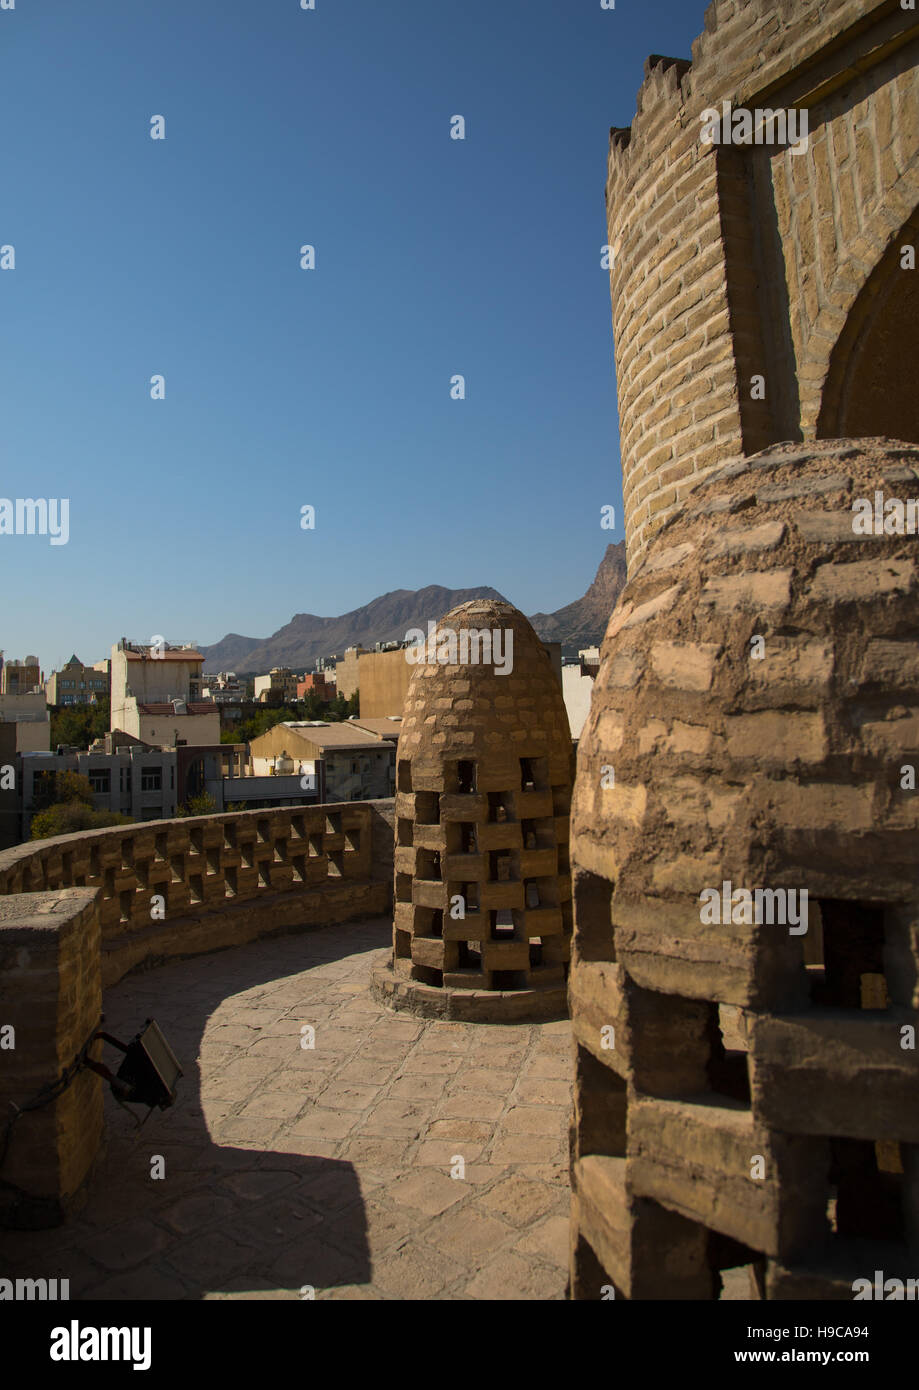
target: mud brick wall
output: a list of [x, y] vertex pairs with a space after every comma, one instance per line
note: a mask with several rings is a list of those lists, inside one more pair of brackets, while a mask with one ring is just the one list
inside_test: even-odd
[[[651, 57], [631, 127], [611, 130], [606, 196], [628, 556], [635, 565], [653, 533], [707, 470], [736, 455], [754, 452], [776, 442], [862, 433], [917, 439], [916, 410], [895, 380], [864, 384], [864, 399], [847, 404], [849, 351], [833, 353], [841, 339], [873, 331], [881, 287], [888, 310], [902, 315], [905, 327], [916, 318], [919, 276], [897, 275], [901, 243], [916, 243], [919, 173], [919, 25], [893, 0], [718, 0], [706, 11], [706, 31], [692, 46], [692, 61]], [[702, 145], [700, 114], [727, 101], [734, 107], [807, 110], [811, 147], [795, 156], [786, 148]], [[752, 376], [766, 377], [765, 400], [752, 399]], [[886, 412], [884, 429], [874, 427], [880, 392]]]
[[[99, 890], [104, 988], [135, 967], [245, 942], [270, 931], [345, 920], [356, 915], [376, 915], [388, 911], [391, 887], [386, 870], [392, 855], [389, 802], [328, 804], [317, 807], [261, 810], [106, 829], [33, 842], [0, 853], [0, 895], [85, 886]], [[162, 898], [163, 921], [152, 916], [155, 896]]]
[[375, 881], [385, 881], [391, 891], [394, 869], [395, 805], [394, 797], [365, 803], [371, 810], [371, 876]]
[[[919, 768], [919, 554], [915, 535], [859, 535], [852, 529], [854, 498], [919, 498], [919, 446], [873, 438], [781, 446], [723, 465], [698, 486], [647, 547], [612, 615], [579, 752], [571, 823], [576, 922], [569, 993], [576, 1044], [575, 1107], [572, 1130], [572, 1293], [595, 1298], [605, 1281], [630, 1298], [713, 1298], [721, 1269], [751, 1263], [761, 1297], [852, 1298], [852, 1280], [879, 1268], [906, 1278], [919, 1253], [919, 1052], [902, 1046], [904, 1028], [919, 1028], [919, 793], [904, 785], [903, 768]], [[736, 887], [807, 890], [809, 933], [793, 936], [782, 924], [702, 921], [699, 894], [728, 880]]]
[[[93, 889], [68, 889], [0, 899], [0, 1030], [13, 1027], [15, 1047], [0, 1047], [0, 1123], [6, 1125], [11, 1103], [22, 1104], [62, 1073], [99, 1025], [102, 1009], [100, 970], [100, 927]], [[0, 1170], [0, 1226], [40, 1227], [57, 1224], [65, 1216], [90, 1169], [102, 1138], [102, 1080], [84, 1069], [58, 1101], [22, 1115], [13, 1128], [6, 1160]]]

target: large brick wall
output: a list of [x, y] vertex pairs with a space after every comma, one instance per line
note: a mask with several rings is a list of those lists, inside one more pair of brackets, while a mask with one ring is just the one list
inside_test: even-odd
[[[833, 351], [854, 316], [866, 316], [876, 295], [872, 278], [881, 262], [914, 234], [911, 219], [919, 203], [919, 20], [893, 0], [715, 0], [706, 13], [706, 32], [693, 44], [692, 63], [651, 57], [631, 128], [612, 131], [606, 191], [628, 554], [633, 567], [654, 531], [709, 469], [734, 455], [755, 452], [773, 442], [841, 433], [838, 400], [844, 393], [833, 371]], [[747, 108], [808, 110], [809, 151], [701, 144], [701, 112], [726, 102]], [[916, 437], [908, 418], [884, 429], [859, 421], [862, 432]], [[752, 376], [765, 376], [765, 400], [752, 399]], [[917, 272], [901, 288], [912, 296]]]
[[[756, 1298], [852, 1299], [854, 1279], [876, 1267], [910, 1278], [919, 1255], [919, 1055], [911, 1045], [919, 1019], [919, 798], [904, 775], [919, 765], [919, 558], [915, 536], [853, 531], [856, 498], [917, 495], [919, 446], [872, 439], [778, 446], [715, 470], [653, 540], [619, 600], [604, 641], [591, 710], [580, 740], [571, 829], [575, 918], [569, 998], [576, 1045], [572, 1161], [572, 1297], [599, 1298], [611, 1283], [626, 1298], [718, 1298], [722, 1271], [749, 1265]], [[725, 891], [725, 885], [809, 894], [804, 933], [768, 916], [705, 914], [703, 890]]]
[[358, 685], [360, 693], [360, 715], [365, 718], [384, 718], [391, 715], [401, 715], [405, 701], [413, 668], [406, 659], [404, 649], [387, 652], [374, 652], [361, 655], [358, 659]]

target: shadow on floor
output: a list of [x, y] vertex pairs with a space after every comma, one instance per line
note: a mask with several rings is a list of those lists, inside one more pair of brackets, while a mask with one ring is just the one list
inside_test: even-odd
[[[196, 1299], [208, 1294], [288, 1291], [295, 1299], [323, 1289], [370, 1282], [371, 1270], [364, 1202], [353, 1164], [303, 1152], [271, 1151], [270, 1139], [279, 1127], [278, 1119], [251, 1120], [251, 1147], [231, 1147], [213, 1140], [202, 1109], [201, 1068], [210, 1075], [231, 1056], [219, 1057], [220, 1044], [206, 1044], [204, 1058], [198, 1056], [207, 1024], [227, 998], [246, 992], [245, 1008], [281, 1014], [302, 1001], [309, 1016], [309, 998], [330, 981], [298, 973], [319, 971], [357, 953], [377, 951], [390, 942], [391, 922], [378, 920], [340, 925], [266, 940], [128, 976], [105, 995], [105, 1028], [127, 1043], [149, 1016], [156, 1018], [184, 1070], [174, 1108], [152, 1112], [138, 1131], [131, 1117], [147, 1111], [120, 1109], [106, 1088], [106, 1146], [87, 1187], [85, 1206], [62, 1227], [40, 1232], [0, 1232], [0, 1278], [69, 1278], [71, 1299]], [[280, 1070], [296, 1103], [300, 1098], [296, 1074], [304, 1073], [303, 1106], [312, 1098], [307, 1079], [311, 1056], [300, 1049], [298, 1032], [286, 1034], [297, 1073], [278, 1047], [264, 1059], [264, 1090], [275, 1090]], [[209, 1120], [232, 1112], [235, 1101], [208, 1101]], [[261, 1060], [235, 1062], [259, 1080]], [[119, 1054], [107, 1047], [105, 1060], [116, 1071]], [[152, 1177], [158, 1158], [165, 1162], [165, 1177]], [[295, 1146], [309, 1151], [309, 1139]]]

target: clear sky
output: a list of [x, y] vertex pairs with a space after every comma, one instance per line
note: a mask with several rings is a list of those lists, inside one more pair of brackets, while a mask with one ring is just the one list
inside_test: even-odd
[[[0, 17], [0, 244], [15, 246], [15, 270], [0, 271], [0, 495], [70, 499], [69, 543], [53, 547], [46, 536], [0, 535], [0, 646], [9, 658], [36, 652], [47, 673], [72, 654], [98, 661], [121, 635], [214, 643], [229, 630], [265, 637], [298, 612], [338, 615], [395, 588], [492, 585], [526, 612], [553, 610], [583, 594], [613, 533], [600, 530], [600, 507], [611, 502], [621, 523], [621, 490], [608, 278], [601, 267], [608, 127], [630, 123], [647, 54], [686, 56], [703, 25], [704, 0], [556, 0], [321, 0], [308, 12], [295, 0], [20, 0]], [[299, 268], [303, 244], [316, 246], [316, 269]], [[466, 400], [450, 399], [452, 375], [465, 376]], [[464, 116], [466, 140], [450, 139], [451, 116]], [[166, 139], [150, 139], [151, 117], [164, 116]], [[301, 508], [316, 508], [315, 530], [301, 529]], [[165, 377], [165, 399], [151, 400], [153, 375]]]

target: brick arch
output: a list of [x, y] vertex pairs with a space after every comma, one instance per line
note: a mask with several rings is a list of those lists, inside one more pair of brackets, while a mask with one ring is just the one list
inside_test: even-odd
[[879, 435], [919, 442], [919, 401], [915, 389], [915, 365], [919, 344], [919, 270], [903, 270], [900, 256], [904, 245], [919, 246], [919, 196], [914, 211], [887, 245], [856, 295], [829, 357], [816, 431], [819, 438]]
[[861, 331], [885, 276], [885, 265], [898, 258], [898, 248], [905, 237], [916, 243], [919, 232], [915, 227], [919, 201], [919, 155], [877, 203], [867, 225], [840, 260], [808, 339], [805, 366], [821, 368], [819, 375], [799, 373], [801, 396], [801, 424], [805, 437], [832, 438], [840, 414], [840, 395], [846, 383], [847, 358], [856, 350]]

